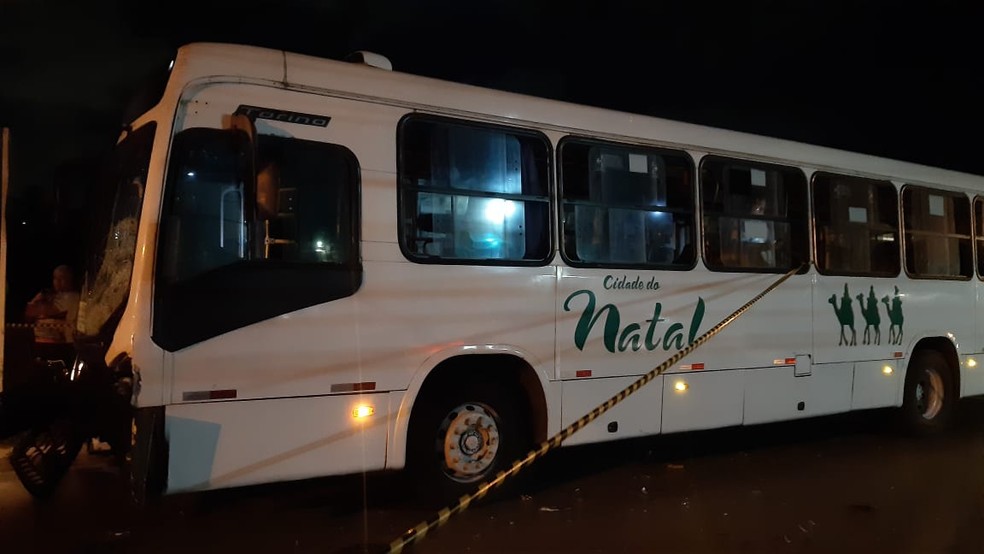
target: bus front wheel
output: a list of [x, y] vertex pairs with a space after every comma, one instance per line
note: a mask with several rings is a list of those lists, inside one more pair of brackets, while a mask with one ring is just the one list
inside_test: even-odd
[[481, 483], [492, 479], [501, 471], [508, 468], [524, 451], [528, 444], [522, 425], [521, 405], [508, 388], [494, 382], [468, 383], [456, 390], [452, 387], [440, 387], [426, 393], [416, 401], [420, 407], [412, 423], [408, 439], [408, 469], [423, 499], [430, 501], [448, 502], [475, 491]]
[[950, 368], [945, 357], [937, 350], [918, 350], [909, 363], [905, 381], [902, 412], [904, 423], [909, 430], [917, 434], [932, 434], [944, 430], [950, 422], [957, 397], [957, 392]]

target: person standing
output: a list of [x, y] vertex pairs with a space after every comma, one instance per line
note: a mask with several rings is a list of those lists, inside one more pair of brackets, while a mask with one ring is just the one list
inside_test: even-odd
[[35, 324], [34, 334], [36, 343], [45, 344], [71, 344], [73, 340], [73, 335], [79, 307], [80, 295], [75, 286], [74, 272], [68, 265], [60, 265], [54, 269], [52, 279], [52, 289], [39, 292], [33, 299], [29, 301], [25, 310], [25, 316], [28, 322]]

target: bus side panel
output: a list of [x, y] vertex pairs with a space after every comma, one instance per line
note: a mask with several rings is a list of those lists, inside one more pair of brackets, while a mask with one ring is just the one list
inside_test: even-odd
[[[974, 304], [966, 301], [975, 283], [950, 280], [891, 278], [819, 276], [814, 298], [816, 360], [821, 363], [857, 361], [854, 384], [856, 400], [853, 407], [859, 409], [902, 404], [901, 392], [905, 377], [906, 363], [897, 363], [910, 358], [918, 341], [924, 338], [946, 338], [963, 351], [971, 349], [975, 325]], [[960, 384], [963, 390], [980, 390], [981, 385], [962, 363], [962, 378], [969, 378], [972, 384]], [[886, 365], [892, 368], [891, 372], [882, 371]]]
[[908, 346], [898, 344], [895, 329], [891, 323], [891, 310], [897, 279], [817, 275], [813, 296], [814, 367], [845, 364], [854, 366], [849, 409], [863, 409], [898, 405], [904, 371], [882, 372], [884, 365], [896, 366], [898, 353], [905, 350]]
[[901, 386], [904, 374], [903, 367], [897, 360], [876, 361], [856, 362], [854, 366], [854, 382], [851, 409], [865, 409], [898, 406], [901, 402], [900, 396]]
[[[644, 374], [754, 297], [781, 276], [776, 274], [716, 273], [699, 267], [688, 272], [563, 268], [558, 300], [558, 354], [562, 372], [591, 368], [596, 376]], [[703, 370], [759, 367], [810, 352], [810, 275], [796, 275], [756, 304], [740, 318], [711, 339], [705, 346], [681, 362], [682, 367], [700, 363]]]
[[811, 375], [795, 376], [793, 367], [752, 369], [745, 371], [745, 401], [744, 424], [756, 424], [844, 412], [851, 408], [852, 363], [839, 364], [826, 364], [813, 366]]
[[[973, 351], [974, 329], [975, 322], [974, 305], [970, 300], [973, 294], [974, 283], [970, 281], [938, 280], [930, 279], [910, 279], [898, 283], [901, 305], [890, 304], [893, 310], [903, 317], [898, 324], [902, 331], [901, 350], [911, 357], [918, 341], [923, 338], [936, 337], [949, 340], [957, 350], [957, 355]], [[962, 382], [968, 375], [966, 365], [961, 365], [961, 391], [967, 387]]]
[[[620, 403], [565, 441], [565, 445], [585, 444], [610, 440], [656, 434], [660, 432], [663, 389], [663, 377], [658, 377]], [[590, 379], [563, 382], [563, 395], [562, 424], [565, 428], [598, 406], [597, 397], [610, 398], [633, 383], [637, 379], [629, 377], [622, 378]]]
[[[429, 358], [450, 350], [460, 350], [462, 354], [477, 353], [478, 346], [506, 354], [522, 352], [522, 356], [544, 380], [553, 374], [553, 347], [554, 325], [552, 302], [556, 281], [554, 267], [506, 267], [422, 264], [396, 260], [402, 257], [396, 244], [379, 244], [371, 250], [381, 260], [366, 260], [364, 285], [357, 295], [358, 339], [362, 352], [361, 369], [367, 376], [397, 371], [400, 388], [405, 388], [418, 371], [430, 369]], [[460, 379], [468, 379], [466, 368]]]
[[[970, 358], [974, 360], [972, 367], [967, 359], [961, 364], [962, 374], [962, 395], [967, 396], [980, 395], [984, 394], [984, 354], [980, 354], [984, 351], [984, 284], [976, 277], [973, 281], [976, 299], [975, 320], [975, 334], [972, 342], [967, 344], [966, 351], [976, 353]], [[978, 256], [984, 255], [984, 252], [978, 252]]]
[[[385, 466], [386, 428], [391, 417], [389, 396], [385, 394], [274, 399], [243, 402], [217, 402], [167, 406], [165, 429], [169, 451], [167, 493], [196, 490], [211, 489], [379, 469]], [[357, 420], [353, 413], [360, 406], [372, 406], [374, 414]]]
[[[406, 390], [399, 416], [394, 421], [388, 467], [401, 467], [405, 464], [406, 435], [415, 401], [434, 367], [454, 357], [474, 359], [490, 353], [510, 355], [527, 363], [537, 375], [546, 403], [548, 425], [555, 430], [560, 418], [559, 387], [549, 387], [554, 372], [553, 357], [554, 326], [552, 304], [556, 283], [554, 267], [522, 267], [458, 266], [410, 263], [404, 259], [395, 243], [379, 243], [366, 248], [365, 281], [357, 296], [358, 340], [362, 353], [360, 370], [367, 376], [387, 375]], [[455, 365], [454, 383], [463, 385], [473, 378], [476, 365], [466, 362]], [[506, 367], [490, 367], [494, 371], [499, 368], [504, 379], [511, 374]], [[448, 394], [454, 394], [456, 387], [450, 386]]]
[[[743, 371], [710, 371], [687, 374], [679, 374], [665, 377], [666, 385], [663, 389], [663, 412], [662, 433], [668, 433], [705, 429], [711, 429], [741, 424], [743, 411]], [[678, 383], [684, 383], [687, 387], [678, 386]]]
[[[895, 279], [833, 276], [818, 275], [813, 297], [815, 363], [889, 360], [894, 359], [894, 352], [904, 350], [902, 346], [893, 342], [895, 335], [890, 319], [890, 310], [894, 297], [894, 287], [899, 281]], [[885, 303], [886, 296], [890, 305], [887, 309]]]
[[970, 348], [974, 330], [973, 303], [966, 301], [974, 284], [960, 281], [923, 279], [820, 276], [814, 297], [815, 323], [815, 338], [818, 362], [865, 360], [892, 360], [898, 352], [909, 354], [918, 339], [926, 337], [948, 337], [962, 348]]
[[984, 363], [984, 354], [978, 353], [974, 354], [961, 356], [961, 397], [984, 395], [984, 367], [980, 364]]
[[[904, 351], [908, 357], [913, 353], [916, 344], [920, 339], [928, 337], [938, 337], [950, 340], [960, 354], [973, 351], [974, 327], [974, 304], [969, 301], [973, 293], [974, 283], [964, 281], [922, 279], [910, 279], [898, 282], [899, 305], [894, 304], [894, 294], [888, 299], [902, 335], [898, 350]], [[892, 324], [892, 320], [888, 318], [887, 324]], [[882, 303], [883, 311], [886, 304]]]
[[[780, 274], [718, 273], [699, 267], [689, 271], [658, 271], [563, 268], [558, 298], [557, 354], [561, 379], [579, 379], [579, 372], [590, 371], [592, 377], [636, 376], [645, 374], [704, 333], [778, 279]], [[668, 368], [661, 415], [663, 432], [742, 424], [744, 400], [742, 369], [775, 364], [795, 366], [797, 356], [810, 354], [810, 275], [795, 275], [752, 307], [748, 312], [674, 367]], [[608, 399], [603, 390], [597, 390], [592, 401], [596, 405]], [[674, 390], [677, 379], [687, 383], [688, 391]], [[797, 417], [795, 402], [789, 402], [788, 418]], [[796, 391], [791, 386], [780, 394], [784, 398], [791, 397]], [[762, 402], [779, 402], [776, 397]]]

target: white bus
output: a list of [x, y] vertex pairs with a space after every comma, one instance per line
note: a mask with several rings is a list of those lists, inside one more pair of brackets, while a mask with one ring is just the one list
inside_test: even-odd
[[881, 407], [898, 407], [916, 430], [931, 431], [946, 424], [959, 397], [983, 393], [984, 305], [982, 293], [984, 178], [837, 150], [467, 86], [393, 72], [377, 55], [350, 63], [238, 45], [194, 44], [180, 48], [159, 103], [134, 120], [120, 142], [120, 173], [105, 192], [97, 254], [91, 260], [79, 318], [81, 365], [104, 363], [118, 375], [134, 374], [134, 485], [151, 493], [170, 493], [408, 467], [438, 495], [459, 495], [647, 372], [791, 269], [803, 268], [700, 350], [576, 434], [565, 445], [769, 422]]

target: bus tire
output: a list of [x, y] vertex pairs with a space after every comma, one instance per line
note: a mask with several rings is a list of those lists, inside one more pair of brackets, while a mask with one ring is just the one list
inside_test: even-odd
[[935, 350], [924, 349], [916, 352], [909, 363], [905, 381], [903, 396], [902, 417], [904, 425], [909, 432], [919, 435], [928, 435], [938, 433], [946, 429], [951, 422], [957, 399], [957, 392], [951, 369], [944, 355]]
[[[529, 444], [529, 433], [523, 429], [523, 405], [517, 401], [519, 394], [497, 382], [484, 381], [432, 388], [418, 399], [419, 412], [415, 411], [408, 438], [408, 470], [422, 501], [426, 504], [438, 503], [445, 504], [477, 490], [480, 484], [491, 480], [501, 471], [509, 468], [525, 451]], [[498, 497], [505, 492], [514, 490], [516, 479], [512, 478], [492, 494]]]

